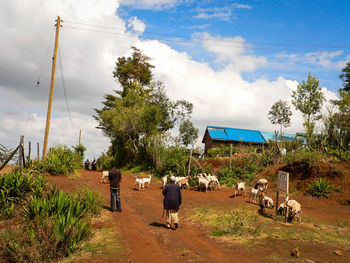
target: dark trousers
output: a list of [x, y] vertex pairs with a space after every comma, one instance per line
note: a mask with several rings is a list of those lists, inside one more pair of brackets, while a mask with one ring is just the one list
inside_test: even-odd
[[111, 211], [115, 211], [115, 198], [116, 200], [116, 204], [118, 212], [119, 211], [121, 211], [121, 207], [120, 194], [120, 188], [118, 187], [119, 188], [111, 189], [110, 188], [111, 198]]

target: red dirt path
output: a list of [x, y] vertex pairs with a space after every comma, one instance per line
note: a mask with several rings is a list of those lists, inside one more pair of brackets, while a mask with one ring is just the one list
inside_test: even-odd
[[[132, 190], [134, 182], [134, 175], [124, 175], [121, 185], [121, 199], [123, 212], [119, 213], [114, 212], [113, 216], [115, 225], [110, 227], [119, 234], [124, 253], [122, 258], [115, 258], [108, 260], [97, 257], [86, 260], [84, 262], [177, 262], [238, 262], [242, 263], [255, 262], [267, 262], [265, 257], [277, 252], [285, 259], [291, 259], [290, 252], [293, 247], [302, 247], [302, 254], [311, 258], [322, 258], [326, 262], [348, 262], [345, 257], [339, 257], [333, 254], [334, 248], [327, 245], [316, 245], [312, 242], [301, 242], [292, 241], [283, 244], [274, 240], [269, 241], [269, 247], [265, 244], [249, 250], [242, 246], [225, 243], [220, 243], [214, 239], [209, 238], [208, 231], [199, 226], [194, 226], [189, 217], [193, 213], [193, 209], [197, 207], [234, 207], [247, 205], [246, 198], [229, 198], [234, 193], [232, 189], [224, 188], [219, 191], [202, 192], [186, 190], [182, 191], [183, 199], [183, 204], [180, 209], [180, 226], [178, 230], [171, 230], [164, 228], [164, 220], [162, 216], [162, 198], [160, 183], [156, 184], [152, 182], [150, 189], [139, 191]], [[330, 200], [319, 201], [308, 197], [298, 196], [303, 205], [303, 214], [319, 217], [325, 220], [335, 221], [340, 218], [350, 223], [350, 205], [345, 206]], [[77, 179], [71, 180], [65, 177], [48, 177], [50, 183], [65, 191], [74, 191], [78, 186], [86, 185], [91, 189], [96, 189], [103, 193], [105, 209], [109, 208], [110, 197], [108, 184], [99, 184], [102, 172], [97, 172], [81, 170], [81, 174]]]

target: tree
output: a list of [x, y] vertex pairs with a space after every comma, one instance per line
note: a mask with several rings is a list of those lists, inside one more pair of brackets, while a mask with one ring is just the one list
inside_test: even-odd
[[350, 60], [342, 70], [342, 74], [339, 77], [342, 81], [343, 88], [339, 90], [341, 91], [349, 93], [350, 91]]
[[191, 144], [192, 145], [194, 145], [195, 142], [198, 137], [199, 130], [198, 129], [194, 127], [192, 122], [188, 120], [186, 120], [181, 123], [179, 127], [180, 136], [182, 144], [184, 144], [186, 147]]
[[181, 100], [173, 102], [166, 95], [163, 83], [158, 81], [153, 81], [152, 69], [154, 66], [149, 63], [150, 59], [139, 50], [133, 47], [133, 53], [129, 58], [122, 57], [118, 59], [113, 73], [121, 85], [122, 89], [113, 91], [117, 94], [105, 94], [102, 109], [95, 109], [97, 115], [93, 117], [98, 121], [98, 128], [102, 130], [104, 134], [111, 139], [112, 147], [112, 152], [119, 164], [125, 164], [126, 162], [141, 161], [142, 158], [146, 158], [155, 159], [150, 157], [150, 149], [154, 149], [158, 139], [163, 134], [174, 127], [175, 123], [181, 120], [189, 118], [192, 113], [193, 105], [187, 101]]
[[314, 75], [313, 77], [309, 72], [308, 77], [306, 83], [303, 79], [302, 83], [298, 83], [297, 90], [292, 92], [292, 103], [296, 109], [300, 111], [303, 115], [304, 119], [304, 126], [306, 133], [308, 145], [310, 146], [311, 138], [312, 137], [315, 125], [315, 121], [319, 119], [321, 115], [317, 115], [320, 111], [322, 107], [324, 99], [324, 96], [319, 85], [319, 81]]
[[78, 144], [75, 146], [73, 145], [72, 147], [74, 151], [74, 153], [76, 153], [79, 157], [81, 159], [81, 163], [83, 163], [85, 151], [86, 151], [86, 147], [82, 144]]
[[269, 112], [269, 120], [270, 120], [272, 124], [276, 124], [280, 125], [281, 147], [282, 147], [282, 143], [283, 137], [282, 128], [284, 127], [286, 128], [290, 126], [291, 117], [292, 113], [289, 106], [287, 101], [280, 100], [278, 101], [272, 105], [271, 109]]

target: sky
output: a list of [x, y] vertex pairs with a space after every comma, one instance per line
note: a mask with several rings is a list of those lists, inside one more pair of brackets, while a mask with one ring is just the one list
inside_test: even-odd
[[[278, 129], [268, 120], [268, 111], [279, 98], [290, 102], [292, 92], [302, 80], [306, 79], [309, 72], [317, 77], [327, 100], [335, 99], [341, 84], [339, 77], [341, 70], [350, 59], [350, 35], [346, 33], [350, 25], [348, 13], [350, 1], [278, 1], [256, 0], [246, 1], [176, 0], [50, 0], [13, 0], [0, 2], [0, 144], [13, 148], [18, 145], [20, 135], [24, 135], [26, 144], [31, 141], [32, 145], [43, 144], [54, 40], [55, 20], [59, 14], [63, 21], [59, 41], [59, 54], [56, 67], [56, 77], [49, 140], [49, 146], [63, 144], [70, 146], [78, 144], [79, 130], [82, 130], [82, 142], [87, 148], [86, 156], [91, 159], [96, 158], [109, 147], [109, 140], [96, 128], [97, 124], [93, 117], [95, 108], [101, 108], [104, 95], [121, 88], [112, 73], [118, 57], [131, 55], [131, 46], [139, 48], [149, 57], [154, 67], [154, 79], [164, 82], [167, 93], [172, 100], [184, 99], [194, 104], [192, 122], [200, 131], [197, 145], [203, 147], [201, 142], [206, 126], [213, 125], [269, 131]], [[285, 131], [291, 133], [303, 130], [301, 114], [292, 107], [293, 114], [291, 126]], [[328, 101], [324, 106], [323, 113], [330, 107]], [[33, 158], [37, 150], [32, 150]]]

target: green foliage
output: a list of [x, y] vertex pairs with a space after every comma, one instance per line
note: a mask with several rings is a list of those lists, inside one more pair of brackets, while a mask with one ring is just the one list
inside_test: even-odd
[[179, 131], [182, 143], [183, 144], [187, 147], [189, 145], [193, 145], [198, 137], [199, 130], [198, 129], [194, 127], [192, 122], [188, 120], [185, 120], [187, 121], [182, 122], [179, 127]]
[[81, 158], [79, 158], [81, 165], [82, 168], [83, 166], [84, 157], [86, 149], [86, 148], [83, 144], [79, 144], [75, 146], [72, 146], [73, 149], [75, 154], [79, 156]]
[[163, 149], [162, 152], [158, 170], [157, 169], [157, 173], [162, 175], [167, 174], [172, 174], [178, 176], [186, 176], [186, 164], [188, 160], [189, 156], [185, 148], [181, 147], [169, 147]]
[[75, 153], [67, 147], [63, 145], [59, 145], [49, 149], [48, 155], [46, 157], [43, 162], [43, 170], [53, 175], [65, 175], [69, 174], [74, 173], [76, 169], [80, 168], [82, 164], [80, 155]]
[[314, 197], [324, 197], [328, 198], [328, 194], [331, 192], [334, 187], [334, 186], [330, 184], [330, 183], [327, 179], [323, 178], [318, 178], [320, 179], [315, 179], [313, 184], [309, 184], [307, 191], [308, 192]]
[[88, 187], [80, 187], [74, 194], [75, 198], [81, 202], [86, 208], [87, 213], [89, 213], [93, 215], [99, 215], [101, 212], [101, 208], [103, 204], [103, 198], [101, 192], [100, 192], [96, 190], [91, 190], [90, 191]]
[[322, 152], [313, 150], [303, 149], [304, 150], [299, 150], [292, 152], [287, 152], [287, 154], [282, 158], [282, 162], [288, 165], [292, 165], [297, 163], [301, 166], [303, 166], [309, 168], [317, 167], [322, 160], [324, 160], [325, 157]]
[[231, 212], [223, 214], [216, 218], [216, 229], [212, 233], [213, 236], [228, 235], [242, 236], [248, 234], [258, 236], [263, 229], [262, 223], [257, 226], [257, 215], [243, 209], [244, 210], [234, 210]]
[[296, 109], [300, 111], [303, 115], [305, 120], [304, 122], [304, 126], [308, 140], [308, 144], [310, 144], [311, 138], [314, 130], [315, 120], [319, 119], [320, 116], [316, 115], [320, 112], [324, 100], [324, 96], [319, 85], [319, 80], [314, 76], [309, 73], [308, 75], [307, 82], [303, 81], [297, 86], [297, 90], [292, 92], [292, 103]]
[[342, 74], [338, 77], [342, 80], [343, 88], [340, 90], [346, 92], [350, 92], [350, 63], [349, 61], [343, 69], [342, 70]]
[[[230, 146], [222, 145], [218, 146], [220, 147], [216, 147], [209, 149], [206, 155], [206, 157], [210, 158], [230, 156]], [[232, 151], [232, 155], [233, 154], [237, 152], [237, 148], [235, 147], [233, 147]]]
[[283, 137], [282, 128], [284, 127], [286, 128], [290, 126], [291, 117], [292, 113], [289, 106], [287, 101], [280, 100], [278, 101], [272, 105], [271, 109], [269, 112], [269, 120], [270, 120], [272, 124], [276, 124], [280, 125], [280, 128], [281, 142]]

